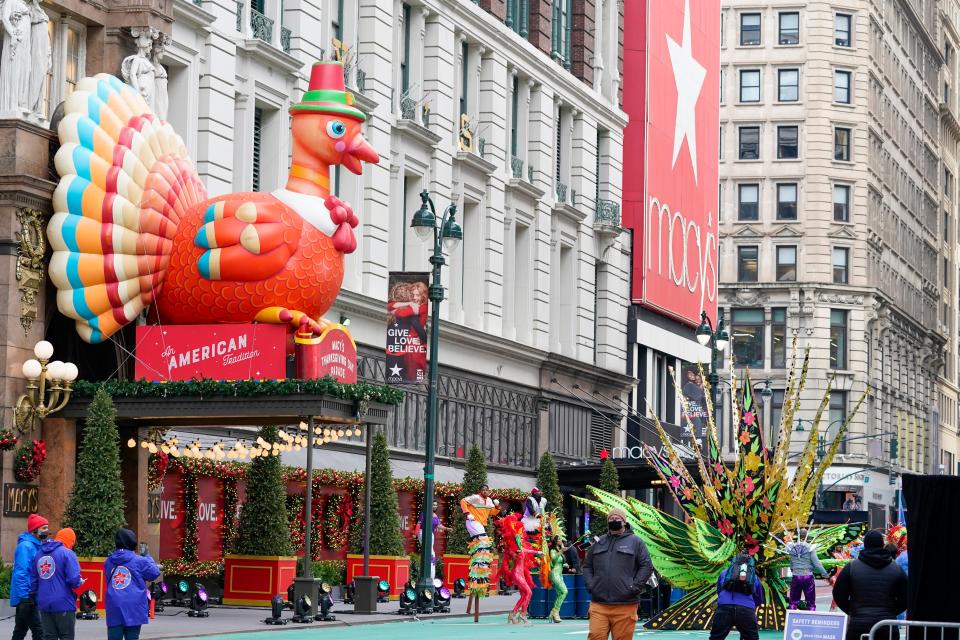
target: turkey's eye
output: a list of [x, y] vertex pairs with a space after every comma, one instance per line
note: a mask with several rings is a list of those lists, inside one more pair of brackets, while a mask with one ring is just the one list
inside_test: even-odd
[[326, 129], [328, 135], [332, 138], [337, 139], [343, 137], [346, 132], [346, 127], [343, 122], [336, 120], [328, 122]]

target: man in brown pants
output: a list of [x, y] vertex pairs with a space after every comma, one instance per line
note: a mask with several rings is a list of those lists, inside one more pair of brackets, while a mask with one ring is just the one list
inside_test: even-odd
[[641, 591], [653, 572], [653, 566], [648, 552], [644, 544], [631, 530], [623, 510], [615, 508], [608, 513], [608, 532], [589, 548], [583, 566], [583, 572], [586, 585], [592, 596], [589, 612], [589, 640], [607, 640], [612, 635], [613, 640], [631, 640], [634, 634]]

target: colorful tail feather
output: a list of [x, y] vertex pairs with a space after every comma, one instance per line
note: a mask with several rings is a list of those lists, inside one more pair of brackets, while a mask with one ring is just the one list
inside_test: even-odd
[[179, 220], [192, 206], [208, 197], [181, 139], [169, 124], [156, 117], [136, 90], [107, 73], [81, 80], [65, 104], [65, 115], [58, 128], [61, 146], [54, 160], [61, 179], [53, 197], [54, 214], [46, 230], [53, 250], [49, 273], [58, 291], [58, 307], [63, 314], [76, 320], [78, 332], [87, 342], [99, 343], [133, 320], [153, 301], [163, 285]]

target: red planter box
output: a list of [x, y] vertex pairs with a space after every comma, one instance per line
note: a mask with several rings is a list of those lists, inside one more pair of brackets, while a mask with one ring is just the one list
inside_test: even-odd
[[81, 573], [81, 577], [86, 580], [77, 591], [78, 594], [92, 589], [97, 595], [97, 609], [102, 611], [105, 607], [106, 578], [104, 574], [104, 564], [107, 558], [101, 557], [78, 557]]
[[276, 595], [285, 595], [296, 574], [296, 557], [270, 556], [225, 555], [224, 560], [224, 587], [223, 604], [242, 606], [270, 606], [271, 599]]
[[[443, 564], [444, 582], [446, 586], [452, 589], [452, 586], [455, 581], [462, 578], [469, 584], [469, 570], [470, 556], [457, 554], [443, 554]], [[495, 595], [497, 591], [498, 558], [495, 557], [490, 566], [491, 573], [490, 578], [489, 595]]]
[[[404, 584], [410, 580], [410, 561], [408, 557], [397, 556], [369, 555], [369, 571], [371, 576], [377, 576], [379, 580], [387, 580], [390, 585], [390, 600], [397, 600]], [[363, 576], [363, 555], [347, 554], [347, 574], [346, 579], [348, 584], [352, 582], [356, 576]]]

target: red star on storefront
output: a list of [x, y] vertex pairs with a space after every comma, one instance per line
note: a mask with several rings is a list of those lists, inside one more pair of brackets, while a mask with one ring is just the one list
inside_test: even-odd
[[604, 449], [600, 451], [599, 455], [601, 460], [605, 460], [608, 459], [609, 455], [608, 450]]

